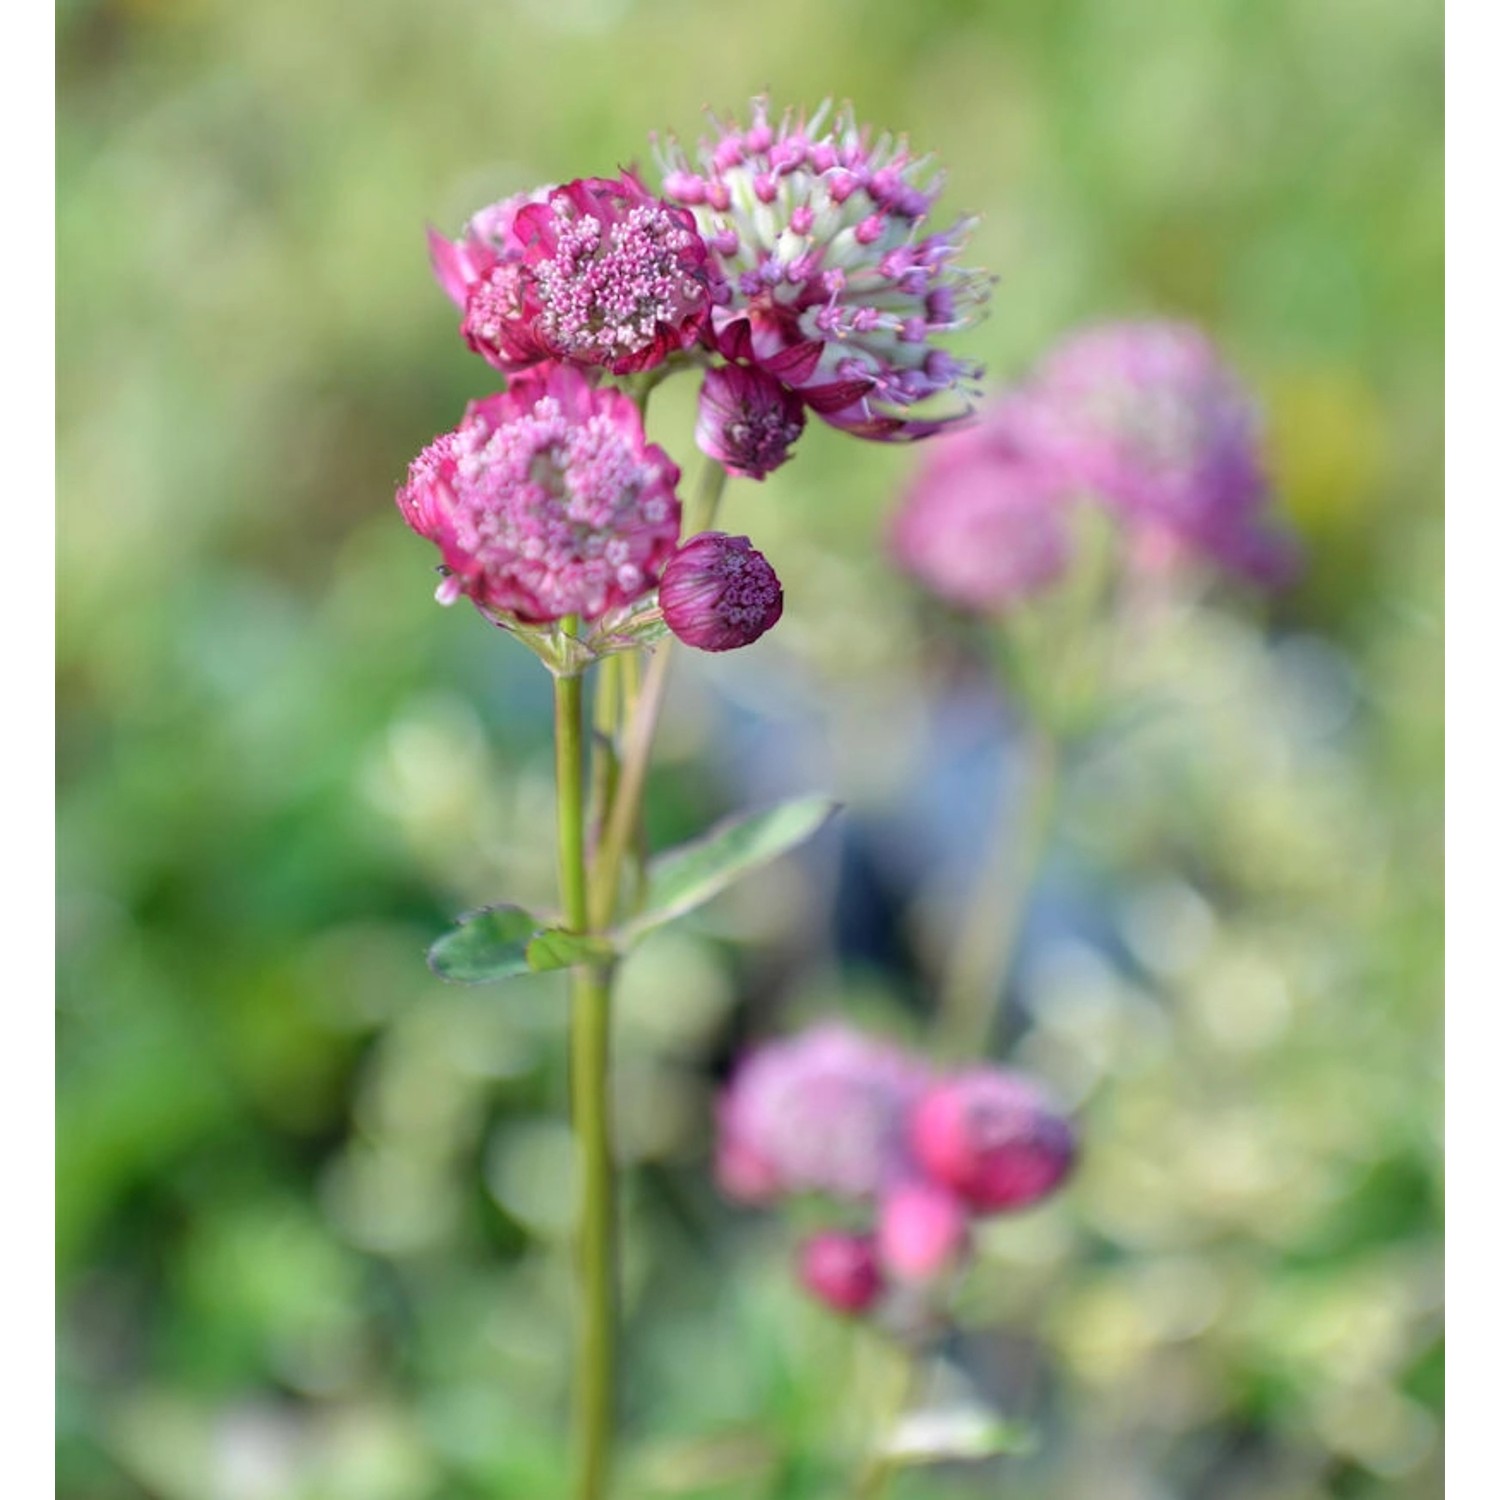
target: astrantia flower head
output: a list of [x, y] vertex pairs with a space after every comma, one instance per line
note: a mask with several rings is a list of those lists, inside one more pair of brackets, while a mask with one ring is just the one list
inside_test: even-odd
[[752, 367], [729, 365], [708, 370], [702, 384], [695, 438], [701, 451], [721, 464], [729, 474], [761, 480], [789, 459], [791, 447], [805, 429], [805, 404], [779, 381]]
[[732, 537], [720, 532], [703, 532], [692, 537], [672, 556], [661, 577], [659, 600], [662, 616], [669, 629], [687, 644], [712, 652], [741, 648], [759, 638], [779, 620], [783, 607], [783, 592], [776, 573], [762, 553], [752, 547], [748, 537]]
[[1088, 329], [1065, 340], [1041, 365], [1028, 389], [1040, 416], [1043, 439], [1076, 485], [1116, 508], [1139, 541], [1199, 553], [1269, 586], [1287, 582], [1298, 566], [1295, 543], [1267, 520], [1269, 490], [1264, 470], [1259, 422], [1253, 401], [1203, 333], [1190, 325], [1171, 322], [1125, 322]]
[[637, 601], [654, 587], [676, 543], [681, 517], [675, 488], [680, 472], [660, 448], [646, 443], [639, 410], [623, 392], [594, 388], [585, 374], [569, 367], [548, 365], [515, 377], [508, 392], [472, 403], [457, 429], [434, 440], [413, 463], [396, 500], [411, 528], [439, 545], [447, 573], [438, 595], [445, 604], [464, 594], [501, 621], [546, 622], [577, 614], [590, 621]]
[[[693, 158], [673, 139], [658, 148], [666, 197], [691, 209], [728, 283], [731, 299], [713, 312], [714, 341], [726, 358], [751, 363], [796, 390], [812, 409], [834, 425], [870, 439], [909, 439], [927, 436], [962, 414], [981, 369], [938, 348], [933, 339], [967, 326], [988, 294], [989, 278], [955, 265], [973, 220], [931, 232], [926, 225], [943, 181], [927, 157], [913, 157], [904, 141], [860, 130], [847, 106], [827, 125], [828, 103], [810, 118], [787, 115], [773, 127], [766, 98], [757, 98], [748, 129], [710, 117], [714, 129]], [[910, 409], [929, 398], [957, 393], [964, 406], [946, 416], [919, 416]]]
[[1069, 566], [1072, 545], [1066, 507], [1066, 488], [1054, 464], [1036, 447], [1025, 401], [1013, 397], [976, 425], [940, 438], [926, 452], [891, 526], [889, 545], [895, 563], [938, 597], [956, 608], [979, 613], [999, 613], [1049, 588]]
[[653, 197], [634, 174], [625, 171], [619, 179], [579, 179], [552, 190], [541, 199], [518, 206], [505, 228], [506, 255], [498, 257], [467, 290], [464, 332], [472, 347], [498, 368], [510, 371], [544, 359], [565, 360], [625, 374], [653, 367], [669, 354], [698, 340], [721, 284], [690, 213]]
[[926, 1083], [926, 1069], [898, 1049], [837, 1025], [823, 1025], [785, 1041], [768, 1044], [750, 1053], [740, 1064], [719, 1101], [718, 1177], [724, 1190], [762, 1201], [781, 1193], [816, 1192], [849, 1199], [867, 1198], [904, 1174], [909, 1157], [905, 1128], [907, 1111]]
[[1075, 1145], [1072, 1129], [1037, 1085], [1020, 1073], [983, 1067], [937, 1082], [916, 1104], [910, 1121], [911, 1146], [920, 1167], [938, 1183], [954, 1192], [977, 1213], [1022, 1209], [1058, 1187], [1073, 1165]]

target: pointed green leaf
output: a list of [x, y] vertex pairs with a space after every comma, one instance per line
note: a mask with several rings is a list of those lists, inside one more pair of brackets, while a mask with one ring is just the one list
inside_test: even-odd
[[525, 947], [525, 961], [533, 972], [544, 972], [573, 967], [582, 964], [600, 964], [609, 962], [615, 955], [615, 950], [607, 939], [592, 935], [572, 933], [560, 928], [548, 928], [535, 934]]
[[722, 821], [700, 838], [663, 853], [649, 865], [646, 907], [624, 927], [624, 936], [633, 940], [704, 904], [736, 880], [799, 845], [822, 828], [839, 809], [840, 804], [823, 797], [812, 796], [793, 800], [763, 811], [737, 815]]
[[530, 972], [527, 956], [528, 945], [544, 924], [526, 910], [510, 905], [499, 905], [477, 911], [462, 919], [456, 927], [433, 944], [428, 953], [428, 966], [444, 980], [473, 984], [505, 979]]

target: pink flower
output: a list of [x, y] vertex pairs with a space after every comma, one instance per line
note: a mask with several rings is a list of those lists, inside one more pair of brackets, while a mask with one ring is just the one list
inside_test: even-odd
[[998, 1069], [977, 1069], [937, 1082], [915, 1106], [910, 1123], [910, 1143], [917, 1162], [937, 1182], [957, 1193], [975, 1212], [988, 1213], [1025, 1207], [1051, 1192], [1070, 1171], [1076, 1151], [1072, 1129], [1033, 1082], [1020, 1074]]
[[865, 1312], [881, 1295], [883, 1285], [870, 1236], [832, 1231], [815, 1234], [802, 1244], [798, 1258], [798, 1274], [803, 1286], [816, 1298], [835, 1311], [852, 1316]]
[[595, 389], [583, 372], [551, 364], [514, 377], [508, 392], [472, 402], [457, 429], [436, 439], [414, 461], [396, 500], [410, 527], [439, 546], [447, 573], [438, 598], [448, 604], [464, 593], [488, 613], [530, 623], [553, 621], [575, 613], [590, 621], [639, 599], [654, 587], [676, 543], [681, 511], [674, 489], [680, 472], [660, 448], [646, 443], [638, 407], [620, 391]]
[[730, 474], [760, 480], [787, 461], [791, 447], [805, 428], [805, 413], [802, 401], [773, 378], [752, 367], [731, 365], [708, 370], [700, 393], [699, 412], [695, 436], [700, 450], [720, 463]]
[[1029, 387], [1038, 415], [1041, 438], [1074, 484], [1116, 509], [1149, 554], [1161, 558], [1180, 551], [1196, 552], [1269, 587], [1289, 582], [1299, 565], [1295, 542], [1268, 521], [1269, 489], [1264, 472], [1258, 416], [1250, 397], [1201, 331], [1185, 323], [1125, 322], [1088, 329], [1067, 339], [1043, 362]]
[[962, 610], [996, 614], [1049, 588], [1068, 569], [1072, 553], [1064, 487], [1054, 466], [1038, 451], [1028, 432], [1027, 404], [1013, 397], [977, 425], [943, 437], [928, 447], [890, 529], [888, 546], [897, 565], [944, 601]]
[[464, 333], [471, 346], [497, 368], [508, 372], [548, 358], [603, 367], [618, 375], [647, 369], [700, 338], [719, 284], [690, 213], [653, 197], [634, 174], [625, 171], [620, 179], [580, 179], [552, 190], [544, 199], [518, 206], [508, 226], [506, 248], [466, 290]]
[[898, 1049], [830, 1023], [754, 1050], [741, 1061], [718, 1103], [717, 1174], [722, 1188], [732, 1195], [749, 1184], [753, 1201], [763, 1202], [778, 1194], [817, 1192], [848, 1199], [869, 1198], [905, 1174], [909, 1158], [906, 1136], [907, 1111], [927, 1083], [926, 1069]]
[[713, 653], [747, 646], [776, 624], [782, 614], [783, 594], [777, 575], [762, 553], [752, 547], [747, 536], [732, 537], [717, 531], [695, 534], [674, 553], [662, 575], [659, 598], [663, 619], [675, 635], [687, 644]]
[[[982, 372], [935, 345], [934, 338], [966, 327], [988, 294], [988, 278], [954, 265], [973, 221], [928, 233], [927, 220], [943, 181], [925, 157], [913, 158], [905, 142], [860, 130], [847, 106], [825, 130], [827, 103], [810, 119], [787, 115], [773, 128], [764, 97], [754, 100], [749, 128], [711, 118], [713, 130], [692, 159], [674, 139], [658, 149], [666, 197], [691, 209], [729, 287], [730, 299], [713, 310], [713, 338], [730, 360], [749, 362], [796, 391], [812, 410], [834, 425], [869, 439], [915, 439], [940, 430], [967, 411], [966, 393]], [[945, 415], [919, 415], [911, 409], [931, 397], [956, 394], [963, 406]]]
[[876, 1240], [881, 1265], [898, 1278], [917, 1281], [926, 1280], [953, 1268], [968, 1250], [969, 1216], [965, 1205], [947, 1188], [918, 1178], [893, 1187], [882, 1199]]

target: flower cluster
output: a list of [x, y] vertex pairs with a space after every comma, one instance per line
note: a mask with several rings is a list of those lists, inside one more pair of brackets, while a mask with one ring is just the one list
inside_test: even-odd
[[[943, 183], [928, 157], [913, 157], [905, 141], [861, 129], [847, 107], [830, 121], [828, 102], [810, 117], [786, 114], [773, 126], [767, 98], [754, 99], [748, 127], [711, 118], [713, 129], [691, 156], [674, 138], [658, 147], [665, 197], [691, 210], [729, 289], [711, 314], [712, 339], [723, 357], [759, 370], [791, 390], [825, 421], [857, 435], [876, 439], [914, 439], [937, 432], [967, 410], [966, 397], [982, 371], [933, 342], [968, 325], [989, 293], [989, 278], [955, 265], [973, 220], [932, 231], [927, 224]], [[929, 398], [957, 393], [961, 410], [944, 416], [917, 415], [911, 409]]]
[[716, 1172], [722, 1190], [741, 1201], [764, 1205], [792, 1195], [811, 1194], [874, 1208], [871, 1228], [822, 1230], [802, 1244], [798, 1275], [811, 1294], [840, 1311], [858, 1314], [873, 1306], [893, 1282], [922, 1287], [964, 1262], [973, 1218], [1024, 1208], [1052, 1192], [1070, 1171], [1076, 1150], [1072, 1129], [1031, 1079], [992, 1067], [943, 1075], [898, 1048], [832, 1023], [754, 1050], [741, 1061], [719, 1100]]
[[999, 402], [979, 425], [933, 446], [894, 520], [889, 541], [897, 564], [945, 601], [972, 612], [997, 613], [1046, 590], [1066, 572], [1070, 560], [1072, 508], [1087, 502], [1104, 509], [1119, 523], [1135, 563], [1152, 567], [1195, 556], [1269, 588], [1289, 582], [1297, 567], [1296, 545], [1268, 517], [1270, 497], [1254, 403], [1203, 333], [1190, 326], [1166, 321], [1105, 325], [1074, 334], [1043, 359], [1030, 379]]
[[[963, 414], [979, 370], [936, 346], [936, 338], [966, 326], [987, 292], [987, 279], [954, 265], [969, 222], [934, 232], [926, 226], [941, 180], [901, 142], [858, 129], [847, 109], [828, 124], [828, 109], [772, 127], [762, 98], [748, 130], [716, 121], [695, 165], [674, 142], [662, 151], [663, 191], [656, 195], [634, 170], [541, 187], [486, 206], [453, 239], [429, 230], [429, 251], [437, 283], [460, 310], [463, 340], [509, 382], [507, 391], [474, 402], [459, 427], [435, 440], [413, 463], [397, 502], [410, 525], [442, 551], [442, 602], [468, 596], [495, 622], [525, 637], [558, 671], [645, 640], [664, 626], [689, 644], [715, 652], [748, 644], [777, 622], [783, 600], [774, 569], [743, 537], [695, 536], [679, 551], [678, 467], [646, 440], [635, 377], [702, 369], [696, 443], [727, 474], [761, 480], [788, 460], [811, 411], [851, 434], [880, 439], [927, 437]], [[929, 414], [928, 397], [958, 393], [960, 411]], [[558, 622], [573, 619], [584, 628], [566, 640]]]

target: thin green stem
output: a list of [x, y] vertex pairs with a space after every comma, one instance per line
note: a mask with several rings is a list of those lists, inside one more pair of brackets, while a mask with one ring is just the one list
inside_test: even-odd
[[[595, 855], [588, 910], [596, 931], [612, 924], [617, 910], [625, 855], [634, 842], [641, 815], [647, 771], [664, 698], [673, 652], [673, 639], [669, 636], [656, 650], [646, 670], [625, 736], [615, 792]], [[728, 476], [716, 463], [708, 468], [684, 522], [684, 537], [712, 527]]]
[[[575, 1493], [579, 1500], [601, 1500], [606, 1493], [615, 1413], [615, 1324], [614, 1215], [608, 1091], [610, 974], [608, 968], [581, 968], [573, 971], [570, 1039], [570, 1100], [581, 1177], [577, 1238], [578, 1299], [574, 1399]], [[555, 734], [559, 883], [567, 927], [580, 933], [588, 927], [588, 892], [585, 853], [583, 686], [580, 674], [555, 676]], [[563, 621], [563, 629], [575, 633], [577, 621]]]
[[1055, 734], [1035, 723], [1025, 730], [1021, 749], [1019, 785], [1001, 799], [1000, 818], [991, 840], [988, 862], [962, 920], [941, 988], [939, 1012], [939, 1042], [946, 1055], [959, 1058], [982, 1054], [990, 1037], [1032, 884], [1045, 847], [1054, 812], [1062, 751]]

